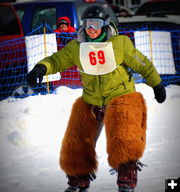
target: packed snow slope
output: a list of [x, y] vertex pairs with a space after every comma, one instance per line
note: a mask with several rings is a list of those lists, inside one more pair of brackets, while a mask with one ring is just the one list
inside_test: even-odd
[[[66, 87], [59, 87], [54, 94], [32, 96], [22, 99], [17, 99], [9, 98], [0, 102], [0, 188], [0, 192], [63, 192], [67, 185], [67, 180], [65, 175], [59, 167], [59, 152], [73, 102], [82, 94], [82, 89], [78, 89], [74, 90]], [[165, 192], [165, 179], [169, 177], [176, 177], [180, 176], [180, 92], [180, 86], [171, 85], [166, 87], [167, 93], [167, 100], [162, 104], [158, 104], [154, 98], [153, 89], [144, 84], [136, 85], [137, 90], [143, 94], [146, 100], [148, 111], [148, 117], [147, 144], [145, 153], [140, 162], [148, 165], [139, 174], [138, 185], [135, 192]], [[104, 129], [97, 143], [96, 150], [99, 162], [99, 168], [97, 174], [97, 179], [91, 184], [91, 192], [117, 192], [116, 179], [116, 175], [111, 176], [109, 173], [110, 168], [107, 161], [106, 146], [106, 139]]]

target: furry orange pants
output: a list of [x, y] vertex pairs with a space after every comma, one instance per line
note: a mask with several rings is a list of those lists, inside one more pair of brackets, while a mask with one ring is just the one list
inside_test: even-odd
[[[108, 161], [111, 167], [117, 169], [122, 163], [126, 163], [130, 161], [137, 160], [142, 156], [145, 148], [146, 140], [146, 106], [143, 97], [139, 92], [133, 93], [114, 98], [112, 99], [106, 107], [104, 121], [106, 133], [107, 141], [107, 145]], [[95, 115], [92, 110], [92, 105], [88, 104], [83, 101], [82, 96], [75, 101], [73, 106], [68, 124], [62, 143], [60, 154], [60, 165], [67, 175], [74, 176], [79, 175], [83, 175], [95, 172], [97, 169], [98, 163], [96, 158], [96, 154], [95, 150], [96, 140], [98, 133], [98, 122]]]
[[143, 97], [140, 93], [137, 92], [117, 97], [111, 100], [106, 109], [104, 120], [107, 139], [107, 145], [108, 161], [110, 166], [115, 169], [118, 169], [121, 164], [127, 163], [130, 161], [138, 160], [143, 154], [145, 148], [146, 140], [146, 106]]

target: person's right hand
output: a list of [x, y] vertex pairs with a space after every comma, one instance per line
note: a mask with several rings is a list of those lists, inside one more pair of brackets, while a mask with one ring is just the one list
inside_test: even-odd
[[38, 65], [34, 65], [36, 66], [28, 73], [27, 78], [27, 82], [30, 86], [35, 87], [37, 86], [37, 81], [39, 78], [39, 83], [40, 85], [43, 79], [43, 77], [46, 73], [47, 69], [45, 65], [41, 64], [36, 64]]

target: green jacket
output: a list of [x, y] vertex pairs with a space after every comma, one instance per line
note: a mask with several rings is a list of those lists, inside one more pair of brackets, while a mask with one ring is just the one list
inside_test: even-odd
[[160, 77], [152, 63], [139, 51], [134, 47], [129, 37], [120, 35], [110, 37], [107, 41], [111, 41], [113, 46], [116, 64], [117, 68], [110, 73], [102, 75], [91, 75], [83, 73], [83, 68], [82, 68], [79, 56], [80, 48], [80, 42], [77, 40], [73, 40], [68, 43], [65, 47], [56, 53], [51, 56], [47, 57], [39, 62], [38, 64], [44, 64], [47, 68], [46, 74], [53, 74], [57, 72], [62, 72], [72, 66], [76, 65], [80, 71], [81, 78], [83, 89], [83, 97], [84, 101], [90, 104], [101, 106], [106, 105], [112, 98], [126, 94], [131, 93], [135, 91], [134, 81], [130, 74], [128, 69], [130, 68], [141, 75], [146, 80], [148, 85], [152, 87], [158, 85], [161, 81]]

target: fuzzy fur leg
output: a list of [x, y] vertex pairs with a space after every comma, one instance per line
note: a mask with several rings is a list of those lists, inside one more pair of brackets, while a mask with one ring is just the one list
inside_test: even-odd
[[130, 161], [138, 160], [142, 156], [145, 149], [146, 141], [146, 107], [145, 102], [141, 93], [136, 92], [133, 93], [114, 98], [110, 102], [107, 106], [104, 120], [107, 139], [107, 147], [108, 159], [109, 163], [112, 168], [117, 169], [121, 164], [126, 163]]
[[95, 140], [97, 133], [97, 128], [98, 124], [95, 116], [93, 112], [92, 111], [92, 105], [88, 104], [83, 101], [82, 96], [75, 101], [75, 102], [72, 108], [71, 114], [65, 134], [62, 143], [62, 147], [60, 153], [60, 165], [67, 175], [71, 176], [84, 175], [92, 173], [97, 169], [97, 164], [95, 148]]

